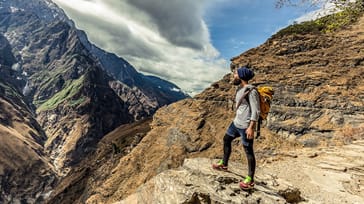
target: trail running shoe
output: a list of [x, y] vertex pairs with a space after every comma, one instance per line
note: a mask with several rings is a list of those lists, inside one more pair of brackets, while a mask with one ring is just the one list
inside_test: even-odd
[[212, 167], [213, 169], [223, 171], [227, 171], [228, 169], [228, 167], [224, 165], [223, 160], [218, 160], [220, 161], [216, 164], [213, 164]]
[[244, 190], [248, 190], [254, 188], [255, 183], [254, 182], [250, 176], [247, 176], [244, 181], [239, 183], [240, 188]]

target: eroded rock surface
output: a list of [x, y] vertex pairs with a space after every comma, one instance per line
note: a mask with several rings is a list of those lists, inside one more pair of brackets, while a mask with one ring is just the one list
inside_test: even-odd
[[212, 163], [217, 161], [204, 158], [196, 158], [194, 159], [186, 159], [182, 167], [176, 170], [172, 170], [166, 171], [158, 175], [138, 189], [136, 193], [130, 196], [117, 204], [134, 203], [181, 203], [185, 204], [204, 203], [269, 203], [287, 203], [286, 197], [290, 201], [298, 201], [301, 199], [299, 191], [293, 186], [268, 176], [263, 177], [259, 175], [256, 179], [256, 185], [254, 190], [244, 191], [239, 188], [239, 182], [245, 178], [243, 176], [246, 171], [245, 167], [238, 163], [231, 163], [229, 172], [216, 171], [211, 168]]

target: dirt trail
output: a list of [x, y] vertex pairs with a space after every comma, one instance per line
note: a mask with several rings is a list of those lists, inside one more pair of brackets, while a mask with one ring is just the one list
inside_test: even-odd
[[285, 156], [277, 156], [283, 160], [261, 165], [258, 170], [258, 174], [266, 174], [279, 179], [285, 180], [301, 190], [302, 196], [306, 200], [302, 203], [364, 203], [364, 140], [354, 141], [351, 145], [320, 148], [318, 149], [308, 148], [289, 153]]

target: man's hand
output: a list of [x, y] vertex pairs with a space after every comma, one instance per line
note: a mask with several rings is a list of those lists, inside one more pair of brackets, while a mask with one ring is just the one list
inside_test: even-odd
[[246, 129], [247, 139], [254, 139], [254, 128], [250, 127], [249, 127]]
[[254, 139], [254, 132], [256, 121], [250, 121], [249, 127], [246, 129], [247, 139]]

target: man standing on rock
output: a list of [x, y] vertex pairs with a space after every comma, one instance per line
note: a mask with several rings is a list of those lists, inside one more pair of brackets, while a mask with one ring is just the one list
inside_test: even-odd
[[239, 85], [239, 88], [236, 94], [236, 116], [235, 118], [228, 128], [223, 140], [224, 144], [223, 148], [224, 152], [223, 159], [218, 162], [217, 164], [213, 164], [213, 169], [227, 171], [228, 167], [228, 162], [232, 149], [232, 142], [236, 137], [241, 137], [243, 146], [247, 157], [249, 173], [248, 174], [243, 182], [240, 182], [239, 186], [243, 189], [250, 189], [254, 187], [254, 177], [256, 165], [255, 155], [253, 149], [254, 134], [255, 126], [259, 118], [260, 113], [259, 96], [256, 88], [248, 83], [254, 76], [254, 72], [246, 67], [242, 67], [234, 71], [234, 79], [233, 81], [234, 85]]

